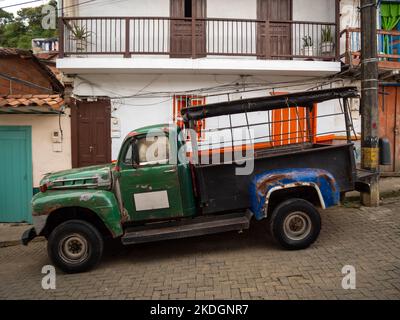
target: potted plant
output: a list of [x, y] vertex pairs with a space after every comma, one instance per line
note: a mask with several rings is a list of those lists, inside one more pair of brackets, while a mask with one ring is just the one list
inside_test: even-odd
[[70, 39], [76, 42], [76, 51], [79, 52], [84, 52], [87, 47], [88, 43], [88, 38], [92, 33], [93, 32], [87, 30], [85, 26], [80, 26], [76, 24], [74, 24], [70, 30], [71, 30], [71, 35]]
[[311, 37], [311, 36], [307, 35], [309, 36], [305, 36], [302, 38], [303, 44], [302, 54], [305, 56], [314, 56], [314, 43]]
[[333, 45], [334, 47], [333, 40], [332, 31], [330, 26], [326, 26], [328, 27], [323, 28], [321, 34], [321, 42], [322, 42], [321, 46], [321, 50], [322, 54], [329, 54], [333, 52]]

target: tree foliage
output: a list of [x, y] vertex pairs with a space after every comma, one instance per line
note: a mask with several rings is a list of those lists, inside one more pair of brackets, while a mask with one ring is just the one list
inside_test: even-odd
[[[57, 30], [44, 29], [42, 26], [42, 20], [44, 16], [42, 13], [43, 6], [24, 8], [17, 12], [16, 16], [0, 8], [0, 47], [11, 47], [25, 49], [31, 49], [31, 40], [34, 38], [49, 38], [57, 36]], [[50, 0], [48, 4], [57, 7], [57, 1], [53, 0]]]

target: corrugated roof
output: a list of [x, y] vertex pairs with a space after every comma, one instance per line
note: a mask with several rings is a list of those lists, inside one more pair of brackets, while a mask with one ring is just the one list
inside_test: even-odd
[[6, 96], [0, 96], [0, 108], [4, 108], [33, 107], [46, 107], [55, 111], [59, 111], [64, 102], [63, 98], [59, 95], [8, 95]]

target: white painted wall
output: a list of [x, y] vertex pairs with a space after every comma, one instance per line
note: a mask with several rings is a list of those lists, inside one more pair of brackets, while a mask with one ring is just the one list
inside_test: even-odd
[[62, 152], [54, 152], [52, 142], [52, 130], [59, 130], [58, 115], [2, 115], [0, 118], [0, 125], [15, 126], [31, 126], [32, 130], [32, 157], [33, 179], [33, 187], [39, 187], [39, 183], [42, 177], [45, 173], [67, 169], [70, 169], [72, 165], [71, 160], [71, 138], [70, 119], [68, 114], [61, 116], [61, 125], [64, 138], [62, 144]]
[[[169, 17], [170, 0], [102, 0], [91, 2], [84, 0], [64, 0], [64, 10], [65, 16], [152, 16]], [[207, 0], [207, 17], [213, 18], [233, 18], [256, 19], [257, 15], [257, 0]], [[293, 0], [293, 20], [302, 20], [328, 22], [335, 22], [335, 0]], [[353, 0], [342, 0], [343, 4], [351, 3]]]
[[335, 0], [293, 0], [293, 20], [302, 21], [330, 22], [335, 22]]
[[232, 18], [253, 19], [257, 19], [257, 0], [245, 0], [247, 1], [239, 0], [207, 0], [207, 17], [212, 18]]
[[[120, 120], [121, 130], [121, 136], [112, 139], [112, 159], [116, 159], [122, 142], [126, 135], [133, 130], [145, 126], [171, 122], [173, 117], [173, 105], [172, 92], [178, 94], [183, 91], [198, 90], [192, 94], [201, 94], [199, 88], [214, 88], [223, 84], [232, 84], [239, 83], [237, 93], [230, 95], [231, 100], [243, 98], [247, 98], [271, 94], [272, 89], [265, 89], [261, 91], [242, 93], [242, 80], [239, 75], [180, 75], [176, 74], [160, 75], [148, 75], [144, 74], [139, 77], [131, 74], [99, 74], [95, 75], [85, 74], [76, 79], [74, 91], [75, 95], [83, 97], [88, 96], [110, 96], [112, 100], [112, 116]], [[318, 133], [330, 132], [344, 129], [344, 117], [321, 118], [318, 122]], [[281, 81], [286, 82], [300, 78], [288, 77], [270, 77], [256, 76], [247, 78], [247, 89], [251, 83], [263, 83], [266, 87], [268, 83]], [[229, 126], [229, 118], [225, 116], [206, 120], [206, 128], [219, 128]], [[328, 102], [321, 105], [319, 109], [319, 114], [334, 113], [340, 110], [338, 102]], [[259, 112], [249, 115], [249, 122], [253, 124], [268, 121], [267, 112]], [[281, 88], [277, 84], [274, 90], [279, 91], [293, 92], [308, 89], [309, 86], [300, 85], [290, 88]], [[254, 127], [256, 137], [267, 136], [269, 132], [266, 125]], [[240, 125], [245, 124], [245, 115], [236, 115], [231, 117], [233, 125]], [[207, 103], [224, 101], [228, 99], [227, 95], [206, 98]], [[151, 93], [151, 97], [145, 98], [132, 97], [132, 95], [145, 94]], [[228, 131], [221, 134], [229, 140], [231, 135]], [[256, 141], [258, 142], [267, 141], [268, 139]], [[158, 92], [159, 97], [155, 97]]]
[[360, 5], [360, 1], [358, 0], [341, 0], [341, 28], [342, 30], [349, 27], [358, 27], [360, 22], [360, 14], [358, 8]]
[[[341, 27], [341, 32], [347, 28], [358, 27], [360, 26], [360, 14], [358, 8], [360, 5], [360, 0], [341, 0], [341, 17], [340, 21]], [[352, 40], [351, 38], [352, 51], [356, 51], [360, 50], [361, 43], [361, 39], [360, 34], [356, 33], [351, 34]], [[340, 42], [341, 53], [345, 53], [346, 49], [346, 36], [344, 33]]]
[[[64, 0], [64, 10], [65, 16], [124, 16], [122, 17], [131, 16], [151, 16], [168, 17], [170, 10], [169, 0], [100, 0], [91, 2], [87, 2], [87, 0]], [[76, 4], [81, 3], [80, 6]]]

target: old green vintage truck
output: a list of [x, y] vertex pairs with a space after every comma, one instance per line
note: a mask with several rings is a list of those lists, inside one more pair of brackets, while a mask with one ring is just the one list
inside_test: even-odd
[[[203, 151], [198, 145], [197, 139], [192, 135], [190, 148], [186, 145], [187, 137], [177, 126], [160, 125], [133, 130], [122, 144], [117, 163], [69, 170], [47, 174], [41, 182], [40, 192], [33, 197], [32, 204], [33, 228], [24, 233], [22, 240], [26, 246], [35, 236], [45, 236], [48, 242], [48, 253], [53, 263], [65, 272], [81, 272], [93, 268], [102, 258], [104, 240], [118, 237], [124, 245], [197, 236], [215, 233], [248, 229], [251, 221], [268, 220], [269, 231], [278, 244], [287, 249], [304, 249], [314, 243], [320, 233], [321, 221], [319, 210], [338, 204], [342, 195], [355, 189], [368, 191], [368, 179], [373, 173], [356, 171], [354, 155], [354, 147], [349, 138], [348, 142], [340, 145], [318, 144], [312, 135], [309, 124], [305, 130], [306, 136], [293, 144], [274, 144], [254, 151], [251, 155], [243, 156], [243, 150], [239, 151], [243, 161], [236, 161], [237, 148], [230, 148], [233, 157], [229, 160], [225, 153], [222, 163], [181, 160], [189, 154], [192, 160]], [[352, 135], [347, 99], [357, 97], [357, 89], [349, 87], [235, 101], [189, 108], [182, 110], [183, 121], [187, 129], [195, 128], [198, 121], [207, 118], [226, 115], [302, 107], [305, 111], [303, 123], [310, 123], [313, 104], [333, 99], [343, 99], [347, 136]], [[248, 174], [238, 174], [238, 169], [243, 168], [248, 161], [253, 169]]]

